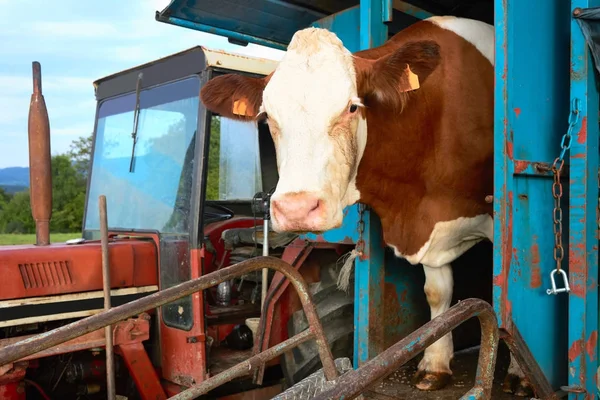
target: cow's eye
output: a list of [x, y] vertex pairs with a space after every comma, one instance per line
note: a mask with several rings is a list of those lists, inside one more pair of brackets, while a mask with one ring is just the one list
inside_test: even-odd
[[350, 114], [351, 113], [355, 113], [357, 111], [358, 107], [358, 105], [354, 104], [352, 104], [349, 109]]

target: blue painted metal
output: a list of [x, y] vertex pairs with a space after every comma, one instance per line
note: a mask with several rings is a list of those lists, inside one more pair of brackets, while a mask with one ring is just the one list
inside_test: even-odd
[[[329, 16], [319, 20], [312, 24], [312, 26], [323, 28], [333, 32], [340, 38], [346, 48], [352, 52], [359, 51], [360, 49], [360, 33], [359, 29], [360, 25], [360, 12], [359, 5]], [[356, 226], [353, 221], [349, 227], [353, 228]], [[354, 207], [354, 211], [358, 216], [356, 207]]]
[[384, 9], [388, 9], [390, 0], [360, 0], [360, 49], [363, 50], [379, 46], [387, 40], [388, 36], [388, 31], [387, 26], [384, 21]]
[[[495, 0], [495, 27], [496, 35], [495, 58], [495, 111], [494, 276], [493, 300], [500, 326], [509, 333], [520, 332], [545, 376], [556, 390], [567, 381], [567, 356], [564, 346], [566, 342], [569, 322], [567, 318], [568, 295], [548, 296], [545, 290], [550, 287], [550, 273], [555, 268], [554, 255], [552, 178], [517, 173], [525, 163], [542, 162], [551, 163], [558, 154], [561, 136], [566, 129], [570, 107], [569, 94], [569, 42], [570, 4], [562, 0], [543, 0], [544, 6], [538, 1], [515, 1]], [[563, 226], [568, 224], [565, 211]], [[531, 323], [534, 311], [535, 323]]]
[[156, 19], [162, 22], [224, 36], [239, 41], [263, 45], [280, 49], [285, 49], [291, 38], [296, 31], [310, 25], [313, 22], [330, 14], [332, 10], [322, 9], [315, 9], [315, 7], [303, 7], [288, 1], [274, 0], [256, 0], [244, 2], [233, 0], [218, 0], [218, 8], [213, 0], [173, 0], [166, 9], [156, 14]]
[[[599, 133], [598, 125], [599, 99], [596, 83], [594, 61], [582, 32], [576, 20], [571, 19], [571, 77], [570, 97], [580, 99], [580, 125], [574, 129], [570, 153], [569, 224], [568, 228], [569, 256], [569, 277], [571, 288], [569, 299], [568, 369], [568, 386], [584, 389], [590, 398], [595, 398], [598, 390], [595, 377], [598, 366], [598, 250], [598, 187], [599, 151], [598, 147]], [[595, 7], [600, 6], [600, 0], [571, 0], [571, 9]], [[571, 392], [568, 399], [582, 398]]]
[[277, 49], [284, 50], [288, 47], [283, 44], [249, 35], [212, 26], [187, 20], [174, 17], [168, 17], [164, 22], [183, 27], [213, 34], [224, 36], [234, 40], [261, 45]]

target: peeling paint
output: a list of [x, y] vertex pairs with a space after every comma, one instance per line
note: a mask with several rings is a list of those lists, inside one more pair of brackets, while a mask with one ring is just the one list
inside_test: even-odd
[[578, 133], [577, 142], [580, 144], [585, 144], [585, 143], [587, 139], [587, 116], [583, 116], [581, 123], [581, 127]]
[[568, 353], [568, 357], [570, 362], [573, 362], [582, 354], [583, 350], [582, 340], [578, 340], [574, 342], [573, 343], [569, 349]]
[[598, 335], [598, 333], [595, 329], [590, 335], [586, 344], [586, 351], [590, 360], [592, 362], [596, 360], [596, 354]]
[[539, 247], [537, 243], [534, 243], [531, 248], [531, 272], [530, 285], [532, 289], [536, 289], [542, 286], [542, 282], [540, 263], [540, 258]]
[[515, 107], [517, 108], [514, 108], [515, 116], [518, 118], [521, 112], [521, 109], [519, 107]]
[[[530, 164], [530, 162], [522, 160], [515, 160], [514, 163], [514, 173], [518, 174], [521, 173], [527, 169]], [[512, 152], [512, 142], [511, 144], [511, 154]], [[512, 153], [510, 157], [512, 160]]]

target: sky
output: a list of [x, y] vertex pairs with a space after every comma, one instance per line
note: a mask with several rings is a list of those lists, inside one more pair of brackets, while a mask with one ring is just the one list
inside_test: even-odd
[[116, 72], [199, 45], [211, 48], [278, 60], [283, 56], [281, 51], [251, 44], [246, 47], [229, 44], [226, 38], [155, 21], [155, 11], [164, 9], [171, 0], [107, 0], [97, 1], [65, 0], [0, 0], [0, 83], [0, 168], [28, 165], [28, 147], [27, 124], [32, 85], [32, 61], [40, 61], [42, 72], [43, 92], [50, 120], [52, 154], [65, 153], [74, 139], [91, 134], [94, 126], [95, 104], [93, 81]]

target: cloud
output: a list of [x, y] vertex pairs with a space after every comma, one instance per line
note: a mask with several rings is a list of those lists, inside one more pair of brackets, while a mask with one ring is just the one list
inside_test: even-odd
[[[96, 103], [92, 84], [96, 79], [200, 45], [210, 48], [246, 55], [279, 60], [285, 52], [251, 44], [245, 47], [230, 44], [224, 37], [156, 22], [153, 14], [167, 7], [172, 0], [105, 0], [101, 2], [83, 2], [76, 0], [41, 1], [37, 0], [0, 0], [0, 17], [4, 22], [0, 35], [2, 46], [2, 62], [0, 68], [0, 166], [28, 165], [27, 130], [29, 103], [32, 90], [31, 61], [40, 61], [42, 65], [43, 90], [50, 120], [53, 153], [67, 151], [71, 141], [77, 137], [91, 133], [93, 129]], [[28, 19], [24, 21], [13, 18], [24, 9], [28, 9]]]

